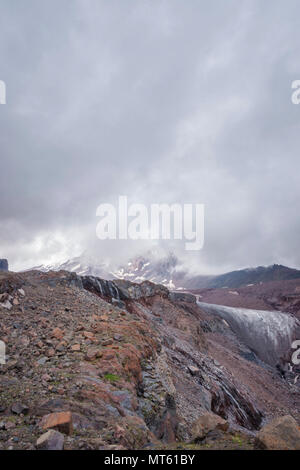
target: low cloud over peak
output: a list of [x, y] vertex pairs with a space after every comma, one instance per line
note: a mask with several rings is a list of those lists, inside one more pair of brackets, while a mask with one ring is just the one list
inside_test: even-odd
[[154, 203], [205, 203], [205, 248], [197, 253], [187, 253], [180, 243], [168, 246], [189, 263], [201, 266], [204, 272], [220, 272], [234, 268], [277, 262], [300, 267], [298, 235], [300, 230], [299, 207], [299, 137], [300, 107], [291, 103], [291, 82], [300, 78], [298, 45], [300, 37], [298, 22], [299, 3], [293, 0], [286, 5], [279, 1], [270, 2], [233, 0], [208, 2], [169, 0], [161, 2], [135, 1], [61, 1], [43, 2], [29, 0], [25, 3], [2, 2], [0, 9], [0, 80], [6, 81], [7, 105], [0, 105], [0, 135], [1, 161], [0, 184], [0, 257], [8, 257], [12, 269], [21, 269], [42, 263], [60, 261], [89, 249], [101, 257], [123, 258], [153, 247], [150, 242], [100, 242], [96, 237], [96, 206], [106, 202], [117, 203], [119, 195], [126, 194], [131, 201], [148, 205]]

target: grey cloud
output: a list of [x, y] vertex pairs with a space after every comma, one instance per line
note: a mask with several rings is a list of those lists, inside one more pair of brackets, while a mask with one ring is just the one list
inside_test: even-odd
[[6, 2], [0, 5], [0, 78], [7, 83], [7, 106], [0, 106], [0, 137], [1, 159], [0, 190], [1, 256], [8, 256], [15, 270], [57, 257], [71, 256], [87, 248], [103, 256], [122, 258], [149, 244], [100, 243], [95, 237], [96, 209], [101, 202], [116, 202], [119, 194], [125, 194], [135, 202], [197, 202], [206, 204], [205, 247], [200, 253], [185, 253], [177, 243], [174, 249], [190, 263], [208, 272], [252, 265], [280, 262], [300, 267], [298, 244], [299, 161], [298, 156], [300, 107], [291, 104], [291, 82], [299, 77], [299, 52], [298, 1], [292, 0], [287, 5], [279, 1], [198, 1], [95, 0]]

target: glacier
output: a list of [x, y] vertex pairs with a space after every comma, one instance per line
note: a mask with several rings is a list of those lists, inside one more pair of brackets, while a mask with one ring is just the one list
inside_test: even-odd
[[296, 339], [300, 339], [300, 322], [289, 313], [278, 311], [268, 311], [243, 308], [236, 308], [220, 305], [204, 303], [197, 300], [198, 306], [206, 312], [217, 316], [225, 320], [240, 340], [245, 344], [264, 362], [274, 366], [282, 362], [289, 362], [290, 356], [292, 352], [292, 342]]

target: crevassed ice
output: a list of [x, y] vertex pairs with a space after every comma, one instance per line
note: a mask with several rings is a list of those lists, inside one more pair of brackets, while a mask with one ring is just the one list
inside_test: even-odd
[[236, 308], [213, 304], [209, 304], [197, 301], [197, 304], [204, 310], [220, 317], [227, 321], [234, 333], [251, 349], [255, 352], [260, 359], [272, 365], [276, 365], [281, 358], [288, 359], [291, 352], [291, 345], [294, 339], [300, 339], [300, 324], [298, 320], [288, 313], [277, 311], [268, 311], [240, 308]]

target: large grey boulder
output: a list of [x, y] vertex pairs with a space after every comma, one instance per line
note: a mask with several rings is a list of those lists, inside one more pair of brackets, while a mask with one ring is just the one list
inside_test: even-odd
[[59, 432], [55, 430], [50, 430], [47, 432], [39, 437], [36, 443], [36, 449], [41, 450], [63, 450], [64, 446], [64, 435]]

